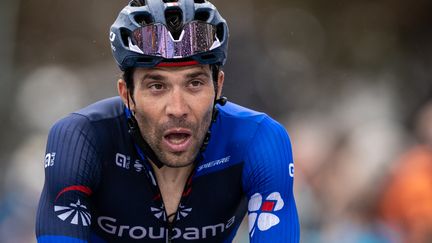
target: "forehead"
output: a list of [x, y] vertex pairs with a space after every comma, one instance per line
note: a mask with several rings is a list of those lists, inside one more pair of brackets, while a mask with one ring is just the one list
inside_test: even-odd
[[211, 78], [211, 71], [209, 65], [192, 65], [194, 66], [172, 67], [165, 67], [143, 68], [136, 68], [134, 75], [134, 80], [142, 80], [148, 77], [153, 77], [157, 76], [168, 79], [173, 78], [178, 78], [200, 75], [209, 76], [207, 77]]

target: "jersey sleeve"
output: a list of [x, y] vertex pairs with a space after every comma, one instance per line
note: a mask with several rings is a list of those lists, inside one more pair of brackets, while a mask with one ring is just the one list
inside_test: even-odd
[[49, 132], [44, 162], [45, 172], [45, 181], [38, 208], [36, 222], [36, 235], [38, 243], [55, 243], [59, 242], [66, 243], [82, 243], [87, 242], [90, 236], [91, 214], [91, 196], [97, 186], [100, 176], [100, 157], [96, 145], [96, 139], [95, 132], [91, 124], [86, 117], [77, 114], [73, 114], [56, 123]]
[[251, 242], [274, 242], [295, 243], [299, 242], [300, 234], [300, 229], [297, 211], [293, 193], [294, 165], [290, 140], [286, 131], [279, 123], [266, 116], [260, 123], [254, 136], [246, 152], [245, 159], [245, 165], [243, 173], [243, 178], [244, 188], [248, 198], [248, 213], [249, 235]]

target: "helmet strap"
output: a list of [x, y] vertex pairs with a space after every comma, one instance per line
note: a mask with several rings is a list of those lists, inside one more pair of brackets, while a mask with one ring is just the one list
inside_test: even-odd
[[[143, 137], [140, 131], [138, 123], [135, 117], [135, 111], [131, 110], [130, 107], [129, 98], [129, 94], [127, 98], [128, 105], [128, 109], [131, 111], [127, 119], [127, 123], [129, 128], [128, 132], [131, 136], [135, 144], [141, 149], [148, 159], [152, 161], [158, 168], [162, 168], [164, 165], [158, 158], [153, 150]], [[134, 102], [132, 97], [131, 97], [133, 102]]]

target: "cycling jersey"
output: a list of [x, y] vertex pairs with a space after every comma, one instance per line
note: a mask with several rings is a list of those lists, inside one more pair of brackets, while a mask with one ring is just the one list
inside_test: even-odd
[[218, 106], [219, 113], [211, 128], [211, 137], [202, 159], [195, 167], [186, 184], [173, 223], [168, 220], [153, 170], [142, 151], [136, 146], [128, 132], [126, 108], [118, 96], [93, 104], [58, 121], [51, 129], [48, 138], [45, 160], [45, 182], [37, 213], [36, 232], [37, 239], [39, 243], [54, 242], [97, 242], [231, 242], [244, 216], [248, 212], [250, 242], [299, 242], [299, 223], [293, 193], [293, 177], [294, 171], [290, 141], [285, 129], [267, 115], [250, 110], [229, 102], [224, 106]]

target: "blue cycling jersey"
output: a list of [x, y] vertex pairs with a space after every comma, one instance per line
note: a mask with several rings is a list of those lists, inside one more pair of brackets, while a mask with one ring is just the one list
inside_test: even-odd
[[225, 106], [218, 106], [219, 114], [211, 129], [210, 141], [203, 155], [203, 160], [196, 165], [185, 186], [174, 220], [170, 222], [167, 217], [162, 199], [152, 167], [129, 135], [124, 105], [118, 96], [98, 102], [68, 116], [55, 124], [49, 134], [45, 159], [45, 182], [37, 213], [36, 234], [38, 242], [78, 242], [231, 242], [244, 216], [248, 212], [250, 242], [299, 242], [299, 223], [293, 193], [293, 177], [294, 171], [290, 141], [284, 128], [265, 114], [256, 112], [228, 102]]

